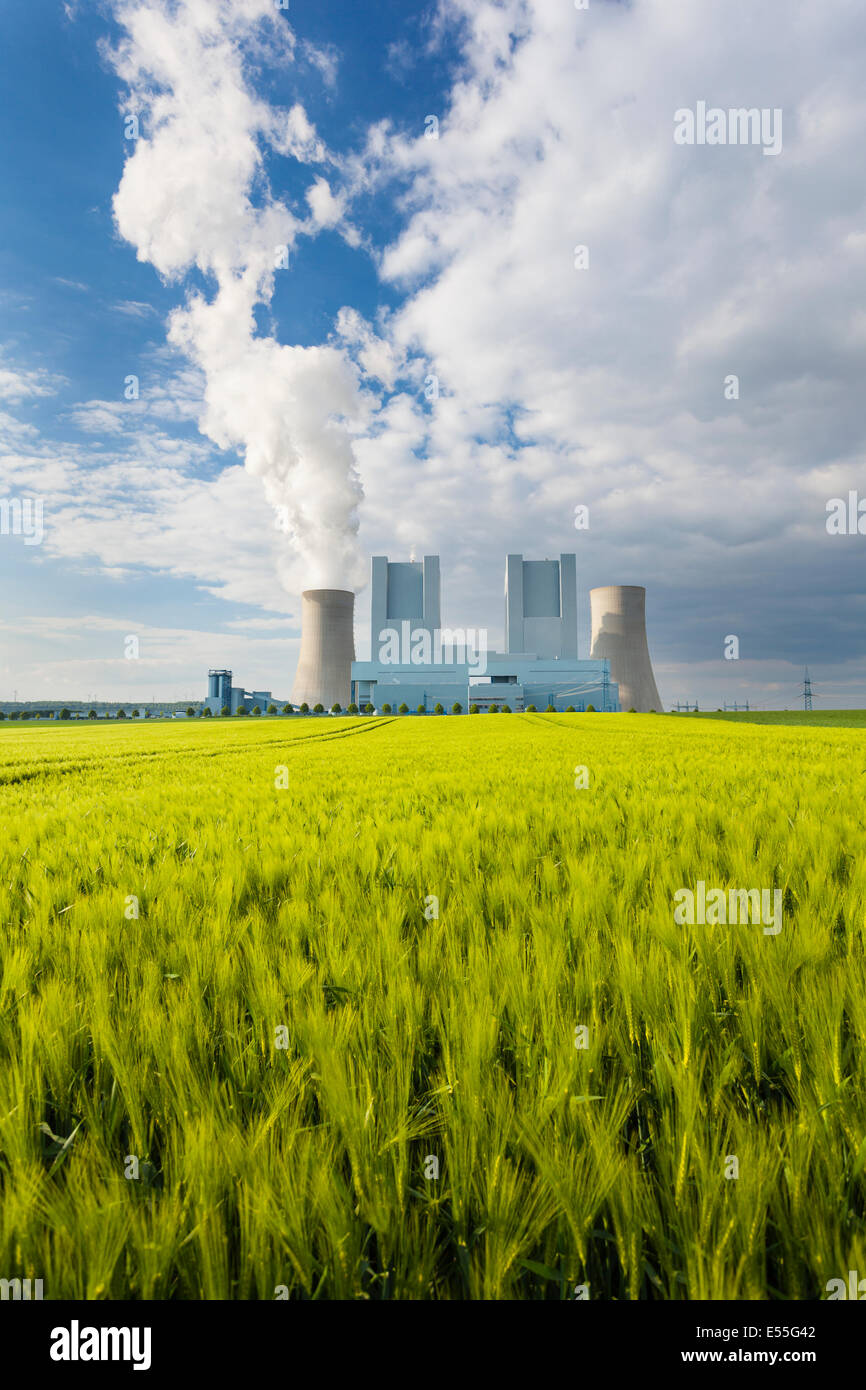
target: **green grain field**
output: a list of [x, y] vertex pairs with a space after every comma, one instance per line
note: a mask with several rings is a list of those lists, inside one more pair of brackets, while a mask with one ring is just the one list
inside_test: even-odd
[[[855, 728], [779, 727], [681, 716], [525, 715], [439, 718], [279, 719], [0, 728], [0, 1197], [0, 1277], [42, 1278], [45, 1299], [573, 1299], [579, 1287], [592, 1299], [821, 1299], [828, 1280], [866, 1266], [866, 970], [864, 966], [866, 733]], [[677, 926], [674, 893], [695, 883], [783, 890], [784, 926], [772, 937], [757, 925]]]

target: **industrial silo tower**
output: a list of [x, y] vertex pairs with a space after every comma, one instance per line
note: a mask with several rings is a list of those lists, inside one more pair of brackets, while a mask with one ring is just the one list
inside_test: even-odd
[[223, 669], [211, 669], [208, 673], [208, 701], [212, 709], [216, 706], [215, 712], [224, 707], [231, 707], [232, 671]]
[[304, 591], [302, 595], [301, 640], [299, 660], [291, 697], [295, 704], [307, 703], [311, 708], [320, 702], [327, 711], [337, 702], [344, 708], [350, 703], [351, 666], [355, 656], [353, 620], [355, 595], [351, 591], [320, 589]]
[[591, 658], [609, 660], [611, 679], [619, 684], [619, 707], [622, 712], [633, 708], [638, 712], [661, 711], [661, 702], [653, 672], [647, 643], [645, 613], [645, 588], [638, 586], [606, 586], [592, 589], [590, 593], [591, 613]]

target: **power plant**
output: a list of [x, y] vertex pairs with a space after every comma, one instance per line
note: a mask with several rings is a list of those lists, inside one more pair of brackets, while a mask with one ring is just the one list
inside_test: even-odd
[[[589, 659], [579, 657], [576, 562], [575, 554], [561, 554], [558, 560], [526, 560], [517, 553], [506, 557], [505, 586], [505, 653], [488, 650], [486, 630], [441, 628], [439, 556], [426, 556], [422, 562], [392, 563], [385, 557], [372, 558], [371, 660], [351, 664], [352, 702], [360, 706], [405, 703], [411, 710], [475, 706], [480, 711], [506, 704], [514, 713], [529, 708], [613, 711], [634, 704], [634, 689], [627, 685], [627, 705], [618, 681], [628, 679], [633, 667], [644, 675], [640, 690], [641, 708], [662, 709], [649, 662], [643, 619], [635, 625], [633, 604], [627, 607], [629, 620], [622, 643], [609, 654], [592, 648]], [[598, 593], [631, 594], [633, 590], [605, 590]]]
[[301, 645], [298, 665], [292, 692], [292, 701], [297, 704], [305, 703], [312, 707], [319, 702], [328, 710], [336, 703], [344, 707], [350, 702], [351, 667], [355, 657], [354, 640], [354, 592], [342, 590], [321, 589], [304, 591], [302, 596]]
[[[441, 581], [439, 556], [425, 556], [423, 561], [391, 562], [385, 555], [371, 558], [371, 660], [355, 660], [353, 591], [318, 588], [302, 592], [300, 655], [291, 698], [295, 707], [400, 706], [432, 713], [437, 707], [486, 710], [495, 705], [517, 712], [527, 709], [661, 711], [661, 701], [652, 670], [645, 627], [645, 588], [637, 586], [606, 586], [590, 590], [591, 640], [589, 658], [579, 656], [576, 555], [562, 553], [557, 560], [525, 560], [521, 554], [508, 554], [505, 569], [505, 652], [490, 650], [485, 628], [450, 629], [441, 626]], [[264, 711], [271, 700], [270, 692], [247, 692], [232, 685], [232, 671], [210, 670], [207, 704], [214, 714], [254, 702]]]
[[620, 709], [642, 712], [661, 709], [661, 703], [652, 668], [647, 642], [645, 616], [645, 588], [638, 586], [605, 586], [590, 590], [591, 616], [591, 657], [609, 660], [612, 679], [619, 685]]

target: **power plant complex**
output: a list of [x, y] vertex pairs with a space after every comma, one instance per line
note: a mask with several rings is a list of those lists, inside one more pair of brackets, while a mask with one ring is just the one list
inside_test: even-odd
[[[556, 560], [525, 560], [520, 554], [505, 557], [505, 653], [489, 650], [486, 628], [442, 628], [440, 556], [427, 554], [422, 561], [392, 562], [385, 556], [374, 556], [371, 578], [370, 659], [360, 663], [354, 655], [354, 593], [348, 589], [305, 589], [302, 602], [302, 634], [292, 702], [313, 707], [406, 705], [411, 710], [490, 708], [575, 710], [662, 709], [646, 641], [645, 588], [616, 585], [591, 590], [592, 637], [587, 660], [578, 654], [577, 558], [563, 554]], [[247, 691], [232, 684], [232, 671], [210, 670], [207, 703], [214, 714], [252, 704], [264, 711], [271, 702], [271, 691]]]
[[558, 560], [525, 561], [521, 555], [507, 556], [505, 586], [505, 653], [488, 649], [486, 629], [450, 629], [441, 625], [439, 557], [427, 555], [422, 562], [393, 563], [383, 556], [372, 560], [371, 633], [371, 661], [351, 663], [351, 694], [356, 705], [406, 704], [410, 709], [476, 705], [480, 711], [505, 704], [514, 712], [534, 707], [583, 710], [590, 703], [598, 710], [618, 709], [618, 694], [608, 660], [581, 660], [578, 655], [576, 556], [562, 554]]
[[[515, 713], [530, 708], [661, 711], [661, 702], [651, 665], [645, 626], [645, 589], [637, 586], [606, 586], [590, 590], [591, 638], [589, 658], [579, 655], [576, 555], [562, 553], [557, 560], [525, 560], [521, 554], [507, 555], [505, 574], [505, 652], [489, 650], [485, 628], [452, 629], [441, 626], [440, 557], [427, 555], [422, 561], [392, 562], [384, 555], [372, 558], [370, 661], [355, 660], [353, 591], [332, 589], [306, 590], [302, 597], [301, 647], [292, 695], [294, 705], [333, 707], [390, 705], [433, 713], [436, 707], [486, 710], [506, 706]], [[270, 692], [248, 692], [232, 685], [231, 671], [209, 671], [208, 705], [214, 713], [255, 702], [264, 711], [272, 699]]]

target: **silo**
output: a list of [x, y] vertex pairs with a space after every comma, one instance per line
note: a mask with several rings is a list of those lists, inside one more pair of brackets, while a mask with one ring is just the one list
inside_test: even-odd
[[230, 704], [231, 694], [232, 672], [224, 669], [211, 669], [208, 673], [208, 701], [220, 708]]
[[306, 703], [312, 708], [319, 702], [328, 710], [337, 702], [344, 708], [350, 703], [351, 665], [355, 655], [353, 621], [355, 595], [350, 591], [322, 589], [304, 591], [302, 596], [301, 641], [299, 660], [291, 697], [294, 704]]
[[651, 664], [646, 635], [645, 607], [646, 589], [640, 586], [607, 586], [592, 589], [590, 593], [592, 628], [591, 659], [609, 659], [611, 680], [619, 684], [619, 710], [626, 711], [632, 708], [639, 712], [660, 711], [662, 707]]

